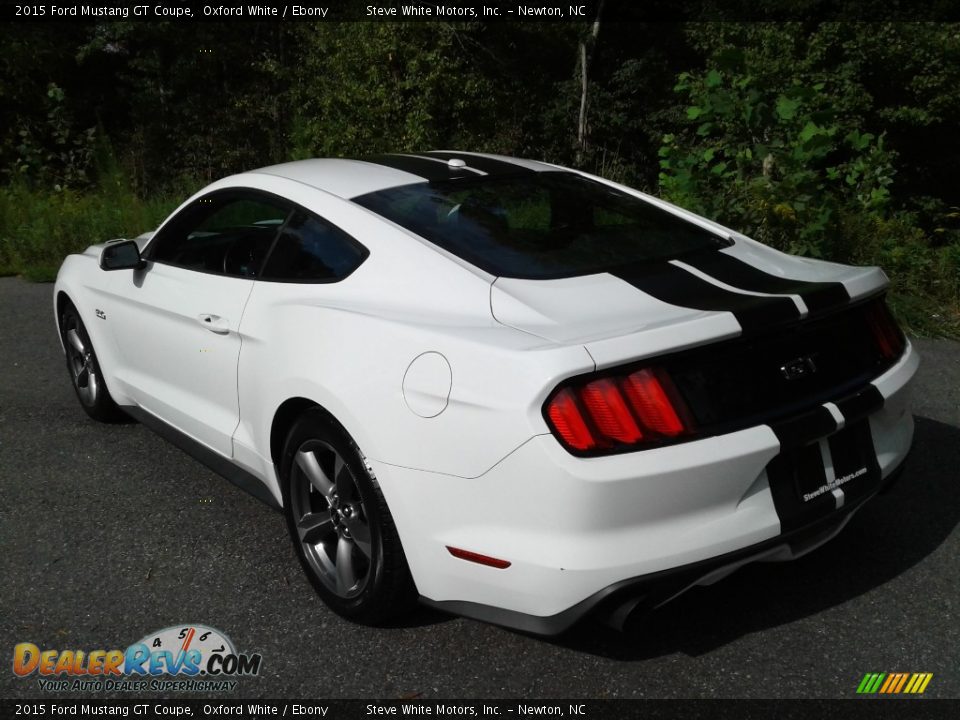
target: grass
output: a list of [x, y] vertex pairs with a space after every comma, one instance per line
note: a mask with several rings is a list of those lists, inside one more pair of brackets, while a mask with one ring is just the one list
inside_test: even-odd
[[90, 245], [120, 237], [133, 237], [156, 227], [183, 199], [182, 195], [142, 199], [130, 191], [117, 186], [92, 192], [81, 193], [71, 190], [55, 191], [37, 191], [18, 186], [0, 188], [0, 275], [22, 275], [26, 280], [42, 282], [55, 278], [58, 267], [66, 255], [81, 251]]

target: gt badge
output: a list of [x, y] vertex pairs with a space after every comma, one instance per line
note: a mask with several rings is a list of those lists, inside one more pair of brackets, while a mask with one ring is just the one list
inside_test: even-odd
[[806, 377], [815, 373], [817, 368], [812, 356], [805, 356], [791, 360], [783, 365], [780, 369], [781, 373], [786, 380], [790, 381]]

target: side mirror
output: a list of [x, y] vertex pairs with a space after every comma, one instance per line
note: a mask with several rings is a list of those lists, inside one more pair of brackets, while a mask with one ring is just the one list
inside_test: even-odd
[[100, 258], [100, 267], [104, 270], [141, 269], [146, 266], [146, 262], [141, 258], [138, 245], [134, 240], [124, 240], [108, 244], [103, 248]]

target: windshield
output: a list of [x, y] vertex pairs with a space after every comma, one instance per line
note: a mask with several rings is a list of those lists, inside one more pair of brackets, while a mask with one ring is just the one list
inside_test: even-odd
[[603, 184], [569, 172], [537, 172], [509, 178], [482, 177], [403, 186], [356, 197], [354, 201], [494, 275], [514, 278], [541, 279], [579, 276], [617, 269], [633, 264], [667, 260], [701, 250], [728, 246], [729, 242], [654, 205]]

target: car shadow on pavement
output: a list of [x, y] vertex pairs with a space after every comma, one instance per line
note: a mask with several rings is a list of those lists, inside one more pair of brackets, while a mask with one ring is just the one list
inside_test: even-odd
[[[916, 418], [914, 447], [903, 475], [889, 491], [866, 504], [835, 539], [794, 562], [749, 565], [713, 586], [695, 588], [658, 610], [630, 621], [622, 633], [589, 618], [552, 642], [573, 650], [620, 660], [643, 660], [681, 652], [690, 656], [700, 656], [748, 634], [800, 620], [856, 598], [891, 581], [923, 561], [951, 535], [960, 520], [960, 428], [925, 418]], [[913, 594], [923, 596], [922, 577]]]
[[381, 624], [380, 628], [394, 630], [423, 628], [448, 622], [455, 617], [435, 609], [422, 605], [418, 605], [415, 609], [396, 618]]

